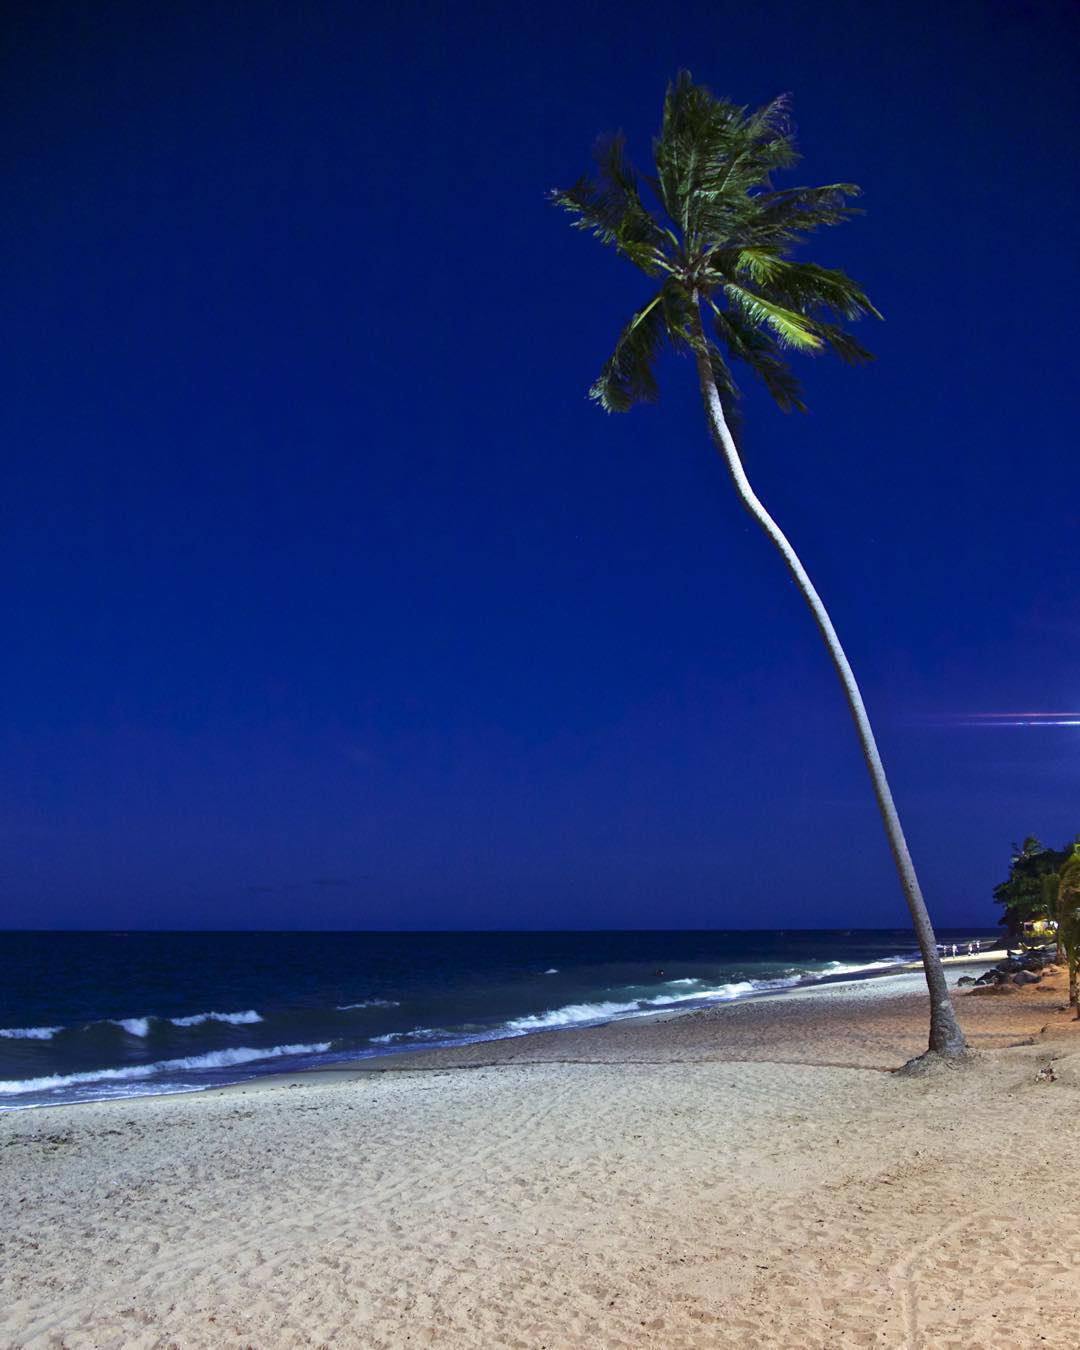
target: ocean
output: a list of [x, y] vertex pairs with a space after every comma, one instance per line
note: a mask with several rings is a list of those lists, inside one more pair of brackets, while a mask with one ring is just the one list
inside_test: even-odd
[[[0, 932], [0, 1110], [186, 1091], [404, 1051], [597, 1024], [665, 1009], [691, 1009], [829, 980], [873, 977], [919, 955], [911, 929], [865, 930], [402, 933], [342, 932]], [[941, 930], [940, 942], [993, 944], [994, 930]]]

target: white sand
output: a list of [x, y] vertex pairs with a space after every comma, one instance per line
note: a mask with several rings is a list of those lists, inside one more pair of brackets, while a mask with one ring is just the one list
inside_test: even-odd
[[[302, 1076], [259, 1088], [13, 1113], [0, 1119], [0, 1344], [6, 1347], [476, 1347], [665, 1347], [1061, 1347], [1080, 1347], [1080, 1253], [1070, 1195], [1080, 1135], [1080, 1026], [1056, 1011], [1062, 987], [957, 1000], [973, 1041], [990, 1046], [1033, 1037], [1033, 1044], [985, 1051], [971, 1069], [911, 1079], [855, 1065], [901, 1061], [921, 1039], [926, 997], [889, 980], [835, 987], [822, 997], [768, 999], [662, 1022], [527, 1038], [454, 1052], [465, 1065], [492, 1057], [490, 1067], [429, 1068]], [[1056, 1082], [1037, 1078], [1052, 1063]]]

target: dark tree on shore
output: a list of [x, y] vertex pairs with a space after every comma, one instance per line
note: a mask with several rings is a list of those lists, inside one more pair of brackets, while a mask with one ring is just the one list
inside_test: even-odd
[[729, 362], [745, 362], [783, 410], [804, 409], [801, 387], [787, 364], [787, 352], [833, 352], [852, 364], [870, 359], [867, 350], [843, 328], [846, 321], [877, 312], [859, 285], [841, 272], [791, 258], [808, 233], [849, 219], [857, 187], [847, 183], [775, 189], [771, 177], [798, 162], [785, 96], [753, 112], [716, 97], [683, 72], [667, 90], [660, 133], [653, 142], [655, 173], [639, 176], [628, 161], [621, 134], [599, 144], [596, 174], [550, 195], [575, 217], [575, 224], [614, 248], [658, 284], [652, 299], [629, 319], [590, 394], [605, 409], [614, 413], [657, 398], [656, 360], [664, 343], [693, 356], [710, 432], [741, 501], [779, 553], [813, 615], [839, 677], [853, 719], [923, 957], [931, 1004], [929, 1049], [953, 1058], [965, 1053], [965, 1045], [948, 992], [936, 940], [861, 693], [832, 621], [795, 550], [749, 484], [731, 429], [738, 389]]
[[1036, 836], [1027, 836], [1020, 845], [1014, 843], [1008, 878], [993, 889], [994, 900], [1003, 906], [1002, 923], [1006, 925], [1009, 943], [1014, 943], [1019, 939], [1024, 923], [1041, 918], [1056, 919], [1056, 899], [1044, 885], [1044, 879], [1051, 874], [1058, 873], [1068, 860], [1073, 850], [1070, 845], [1059, 851], [1045, 846]]

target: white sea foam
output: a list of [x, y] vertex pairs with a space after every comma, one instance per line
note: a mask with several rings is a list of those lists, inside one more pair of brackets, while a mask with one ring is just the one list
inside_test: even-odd
[[254, 1010], [248, 1010], [231, 1013], [210, 1012], [181, 1017], [173, 1017], [168, 1020], [177, 1027], [191, 1027], [200, 1025], [210, 1022], [216, 1022], [234, 1025], [248, 1025], [263, 1022], [262, 1016]]
[[235, 1048], [144, 1064], [20, 1080], [0, 1081], [0, 1094], [13, 1095], [53, 1090], [83, 1084], [144, 1079], [169, 1072], [226, 1068], [258, 1061], [286, 1056], [322, 1053], [329, 1049], [330, 1041], [312, 1044], [299, 1044], [260, 1048]]
[[374, 998], [373, 999], [365, 1000], [344, 1005], [335, 1005], [340, 1011], [378, 1007], [388, 1008], [401, 1006], [398, 1001]]
[[57, 1026], [43, 1026], [41, 1027], [0, 1029], [0, 1038], [39, 1040], [48, 1040], [64, 1028]]
[[889, 958], [865, 963], [853, 964], [844, 963], [836, 960], [828, 962], [821, 975], [832, 976], [843, 974], [863, 973], [878, 969], [885, 969], [914, 960], [918, 960], [918, 956], [897, 955]]
[[[793, 986], [801, 981], [796, 977], [787, 979], [733, 982], [714, 987], [706, 987], [680, 994], [673, 993], [627, 1001], [607, 1001], [573, 1004], [510, 1020], [504, 1025], [508, 1030], [520, 1033], [599, 1023], [648, 1011], [655, 1008], [672, 1007], [689, 1002], [705, 1004], [736, 999], [748, 994]], [[671, 984], [701, 983], [697, 981], [672, 981]]]
[[143, 1038], [149, 1034], [150, 1017], [135, 1017], [123, 1019], [108, 1019], [115, 1025], [121, 1027], [124, 1031], [133, 1036]]
[[392, 1032], [370, 1038], [371, 1044], [390, 1044], [405, 1040], [428, 1039], [452, 1035], [453, 1033], [426, 1028], [415, 1028], [408, 1031]]
[[642, 1000], [630, 1003], [606, 1001], [594, 1003], [573, 1004], [541, 1013], [529, 1015], [507, 1021], [505, 1025], [509, 1030], [524, 1032], [563, 1027], [607, 1020], [626, 1013], [640, 1011]]

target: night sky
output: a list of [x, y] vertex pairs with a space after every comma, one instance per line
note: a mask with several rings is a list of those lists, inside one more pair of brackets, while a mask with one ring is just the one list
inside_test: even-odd
[[471, 4], [49, 4], [34, 0], [4, 10], [0, 553], [3, 629], [0, 717], [0, 923], [13, 927], [467, 928], [887, 926], [907, 919], [849, 716], [820, 640], [779, 559], [740, 508], [707, 436], [691, 363], [665, 357], [659, 405], [607, 417], [584, 394], [649, 280], [578, 231], [544, 197], [588, 169], [596, 134], [624, 127], [636, 158], [646, 158], [667, 81], [679, 68], [743, 104], [791, 90], [804, 162], [785, 182], [859, 182], [867, 215], [820, 236], [804, 256], [850, 271], [886, 316], [857, 330], [880, 359], [863, 370], [796, 357], [812, 411], [786, 417], [747, 384], [744, 455], [755, 486], [792, 538], [831, 610], [862, 684], [934, 919], [940, 924], [992, 924], [1012, 840], [1033, 831], [1057, 847], [1080, 830], [1080, 726], [1028, 724], [1010, 713], [1080, 713], [1080, 498], [1075, 401], [1078, 9], [1069, 3], [901, 3]]

